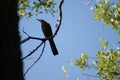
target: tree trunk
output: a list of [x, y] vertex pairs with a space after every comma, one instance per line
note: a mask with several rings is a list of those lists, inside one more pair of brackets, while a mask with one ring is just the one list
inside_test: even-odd
[[0, 3], [0, 27], [1, 25], [0, 30], [0, 80], [24, 80], [23, 75], [23, 66], [21, 58], [20, 44], [18, 43], [20, 43], [20, 39], [18, 29], [18, 24], [19, 18], [17, 12], [17, 0], [1, 0]]

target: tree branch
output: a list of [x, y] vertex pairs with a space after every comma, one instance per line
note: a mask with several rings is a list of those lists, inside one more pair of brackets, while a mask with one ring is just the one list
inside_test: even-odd
[[88, 76], [92, 77], [101, 78], [98, 76], [92, 75], [83, 73], [84, 76]]
[[40, 55], [34, 62], [26, 71], [24, 74], [24, 76], [28, 73], [31, 68], [40, 60], [44, 52], [45, 47], [45, 43], [44, 41], [44, 46], [43, 47]]
[[58, 23], [56, 25], [57, 28], [53, 36], [54, 38], [56, 36], [58, 31], [59, 31], [61, 25], [62, 19], [62, 6], [64, 2], [64, 0], [62, 0], [60, 1], [59, 10], [59, 16]]
[[20, 44], [22, 44], [31, 39], [39, 40], [44, 41], [48, 39], [44, 38], [39, 38], [30, 36], [28, 33], [23, 30], [21, 31], [28, 36], [28, 37], [22, 40], [21, 40]]
[[36, 51], [38, 50], [38, 48], [46, 41], [42, 41], [40, 45], [39, 45], [32, 51], [27, 55], [21, 59], [23, 60], [30, 56]]

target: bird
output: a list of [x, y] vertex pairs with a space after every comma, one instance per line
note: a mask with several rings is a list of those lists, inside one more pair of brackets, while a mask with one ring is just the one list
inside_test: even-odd
[[[45, 37], [49, 37], [54, 35], [53, 34], [51, 27], [49, 23], [42, 19], [37, 19], [41, 24], [41, 28], [43, 33]], [[48, 39], [48, 40], [50, 44], [51, 49], [54, 56], [58, 55], [58, 50], [57, 49], [54, 41], [53, 38], [52, 38]]]

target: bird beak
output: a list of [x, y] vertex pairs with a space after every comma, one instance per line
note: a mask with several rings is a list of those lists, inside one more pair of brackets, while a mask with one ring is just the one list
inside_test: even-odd
[[36, 19], [36, 20], [41, 21], [40, 19]]

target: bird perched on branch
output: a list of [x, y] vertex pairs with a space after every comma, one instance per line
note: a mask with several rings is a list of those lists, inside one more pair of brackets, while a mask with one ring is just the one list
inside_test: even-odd
[[[42, 31], [45, 37], [48, 37], [53, 36], [52, 30], [50, 24], [45, 21], [46, 20], [41, 19], [37, 19], [39, 22], [40, 20]], [[54, 56], [57, 55], [58, 55], [58, 51], [54, 42], [53, 38], [51, 37], [49, 40], [48, 38], [51, 48], [52, 51]]]

